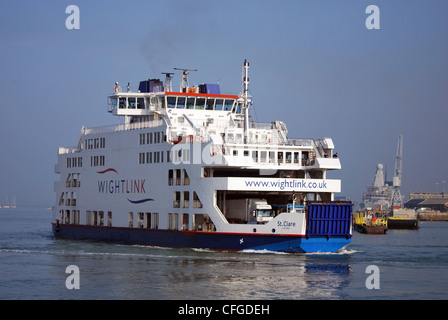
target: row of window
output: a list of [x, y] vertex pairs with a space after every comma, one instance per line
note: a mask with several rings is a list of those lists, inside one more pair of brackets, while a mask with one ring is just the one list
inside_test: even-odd
[[90, 166], [93, 167], [100, 166], [104, 166], [105, 164], [105, 156], [91, 156], [90, 159]]
[[59, 220], [61, 223], [68, 224], [79, 224], [80, 222], [80, 210], [60, 210], [60, 215]]
[[81, 147], [81, 149], [91, 150], [92, 149], [104, 149], [105, 147], [105, 139], [104, 137], [102, 138], [95, 138], [85, 139], [82, 144]]
[[77, 200], [76, 192], [62, 192], [60, 196], [59, 203], [60, 206], [76, 206], [77, 204], [76, 198]]
[[162, 131], [158, 132], [153, 132], [143, 133], [139, 134], [139, 144], [141, 145], [150, 144], [161, 143], [165, 141], [166, 141], [166, 136], [164, 132]]
[[[190, 192], [188, 191], [174, 191], [173, 194], [173, 208], [189, 208], [190, 206]], [[201, 208], [203, 207], [202, 203], [197, 195], [195, 191], [193, 191], [193, 199], [192, 208]]]
[[166, 98], [166, 101], [168, 108], [187, 109], [208, 110], [227, 111], [231, 111], [234, 113], [242, 113], [242, 105], [234, 99], [211, 98], [199, 97], [170, 96]]
[[190, 214], [184, 213], [180, 215], [177, 213], [168, 213], [168, 229], [173, 230], [179, 230], [179, 218], [181, 218], [180, 222], [181, 230], [206, 231], [216, 231], [216, 228], [213, 223], [208, 214], [192, 214], [192, 222], [190, 230]]
[[[118, 101], [118, 105], [120, 109], [126, 109], [124, 108], [131, 109], [145, 109], [145, 99], [143, 98], [129, 97], [120, 97]], [[116, 105], [116, 98], [112, 98], [112, 103]]]
[[[301, 163], [302, 166], [304, 166], [312, 164], [313, 160], [310, 155], [314, 155], [314, 153], [309, 151], [295, 152], [258, 150], [239, 150], [235, 149], [230, 153], [234, 156], [240, 156], [242, 151], [242, 155], [245, 157], [252, 157], [253, 161], [259, 163], [279, 163], [277, 164], [286, 163], [294, 163], [296, 164]], [[228, 154], [230, 151], [223, 149], [223, 154]]]
[[[164, 153], [161, 151], [156, 151], [154, 152], [147, 152], [139, 153], [139, 164], [144, 164], [159, 163], [164, 162]], [[167, 161], [169, 161], [169, 151], [167, 151]]]
[[[190, 159], [190, 149], [180, 149], [178, 150], [170, 150], [166, 151], [166, 162], [182, 163], [189, 163]], [[165, 161], [164, 156], [164, 151], [154, 151], [152, 152], [143, 152], [139, 153], [139, 159], [137, 163], [142, 164], [161, 163]]]
[[159, 213], [141, 212], [137, 212], [137, 218], [136, 225], [134, 225], [134, 214], [133, 212], [129, 212], [129, 216], [128, 227], [131, 228], [137, 227], [138, 228], [158, 229], [159, 227]]
[[80, 187], [80, 173], [69, 173], [66, 180], [66, 186], [67, 188], [72, 187]]
[[87, 210], [86, 213], [86, 225], [107, 226], [112, 226], [112, 212], [110, 211], [107, 212], [107, 216], [106, 217], [104, 211], [95, 211]]
[[[236, 149], [230, 150], [227, 148], [222, 148], [222, 153], [225, 155], [252, 157], [253, 161], [259, 163], [293, 163], [298, 164], [299, 162], [303, 166], [311, 165], [314, 160], [314, 153], [309, 151], [296, 152], [282, 151], [252, 150], [240, 150]], [[189, 163], [190, 159], [190, 149], [186, 148], [184, 149], [172, 150], [166, 151], [166, 162], [182, 163]], [[164, 153], [160, 150], [155, 152], [145, 152], [139, 153], [139, 164], [147, 164], [164, 162]], [[219, 154], [220, 150], [215, 147], [211, 149], [211, 154], [214, 155]]]
[[[66, 164], [67, 168], [69, 168], [82, 167], [83, 165], [82, 157], [70, 157], [66, 159]], [[93, 167], [100, 166], [104, 166], [105, 164], [105, 156], [103, 155], [101, 156], [91, 156], [90, 159], [90, 166]]]
[[[182, 230], [205, 231], [217, 231], [213, 223], [208, 214], [192, 214], [191, 225], [191, 230], [190, 227], [190, 214], [186, 213], [178, 214], [180, 213], [168, 213], [167, 218], [167, 230]], [[139, 212], [137, 214], [137, 228], [158, 229], [159, 223], [159, 213]], [[133, 218], [133, 213], [129, 211], [129, 227], [134, 227]]]
[[168, 174], [168, 184], [169, 186], [178, 185], [190, 185], [190, 180], [188, 174], [185, 169], [169, 169]]
[[158, 104], [162, 108], [169, 107], [167, 108], [189, 109], [206, 110], [229, 111], [236, 113], [242, 113], [242, 104], [233, 98], [229, 98], [199, 97], [169, 96], [165, 98], [159, 97], [157, 101], [153, 96], [149, 102], [148, 98], [140, 97], [119, 97], [118, 99], [115, 97], [111, 97], [109, 102], [111, 110], [120, 109], [148, 109], [150, 105], [154, 105]]
[[[312, 164], [313, 159], [310, 159], [309, 152], [302, 152], [301, 157], [299, 152], [285, 152], [281, 151], [277, 152], [273, 151], [245, 150], [236, 150], [236, 149], [231, 151], [233, 156], [239, 156], [240, 152], [243, 151], [243, 156], [247, 157], [251, 156], [254, 162], [265, 163], [300, 163], [304, 166]], [[147, 164], [169, 162], [181, 163], [179, 162], [189, 163], [190, 159], [190, 149], [180, 149], [175, 151], [166, 151], [166, 160], [164, 157], [164, 151], [144, 152], [139, 153], [139, 157], [138, 164]], [[90, 167], [105, 166], [105, 156], [90, 156]], [[67, 158], [67, 167], [82, 167], [82, 157], [77, 157], [75, 158]], [[223, 148], [223, 153], [227, 155], [228, 151]]]
[[66, 160], [66, 164], [67, 168], [78, 167], [82, 167], [82, 157], [68, 157]]
[[[191, 225], [191, 230], [190, 227], [190, 214], [186, 213], [181, 214], [177, 213], [168, 213], [167, 218], [168, 219], [167, 224], [169, 230], [179, 230], [179, 226], [182, 230], [205, 231], [216, 231], [216, 229], [208, 214], [192, 214]], [[134, 228], [159, 229], [159, 213], [143, 212], [128, 212], [128, 228]], [[86, 225], [97, 226], [105, 226], [112, 227], [112, 211], [108, 211], [86, 210]], [[59, 221], [64, 224], [80, 224], [80, 210], [60, 210]]]

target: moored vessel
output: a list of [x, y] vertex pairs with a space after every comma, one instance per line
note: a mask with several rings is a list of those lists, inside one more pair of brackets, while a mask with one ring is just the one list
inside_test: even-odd
[[355, 215], [354, 228], [357, 232], [368, 234], [386, 234], [388, 227], [388, 223], [387, 215], [385, 212], [377, 211], [358, 211]]
[[390, 229], [406, 229], [415, 230], [419, 229], [419, 223], [416, 211], [412, 209], [400, 208], [394, 208], [388, 218], [388, 225]]

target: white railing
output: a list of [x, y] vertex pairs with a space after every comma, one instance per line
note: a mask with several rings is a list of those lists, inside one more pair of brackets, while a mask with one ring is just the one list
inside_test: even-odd
[[131, 123], [104, 126], [92, 128], [85, 128], [83, 133], [86, 134], [102, 134], [106, 133], [124, 131], [128, 130], [132, 130], [158, 127], [163, 125], [163, 120], [154, 120], [150, 121], [147, 121]]
[[313, 146], [314, 139], [288, 139], [286, 145], [295, 146]]
[[68, 154], [75, 153], [80, 151], [78, 147], [59, 147], [58, 154]]

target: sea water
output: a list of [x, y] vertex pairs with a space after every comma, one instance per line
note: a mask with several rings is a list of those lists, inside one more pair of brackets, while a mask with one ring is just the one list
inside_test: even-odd
[[[386, 235], [363, 235], [355, 232], [351, 244], [338, 253], [326, 254], [288, 254], [263, 251], [231, 252], [217, 252], [206, 250], [181, 249], [126, 245], [87, 241], [56, 240], [51, 233], [51, 211], [45, 208], [24, 207], [12, 209], [0, 209], [0, 299], [103, 299], [198, 300], [221, 299], [243, 300], [336, 299], [344, 300], [361, 299], [448, 299], [448, 222], [420, 222], [420, 230], [389, 230]], [[79, 288], [69, 289], [73, 276], [77, 276]], [[68, 266], [75, 266], [80, 273], [71, 273]]]

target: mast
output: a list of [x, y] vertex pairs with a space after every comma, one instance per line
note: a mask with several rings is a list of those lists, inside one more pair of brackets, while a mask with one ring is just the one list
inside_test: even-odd
[[190, 69], [178, 68], [174, 68], [174, 70], [181, 70], [183, 71], [180, 84], [180, 92], [187, 92], [189, 87], [188, 76], [189, 72], [192, 71], [197, 71], [197, 69]]
[[165, 91], [170, 92], [172, 92], [172, 75], [174, 75], [174, 73], [163, 72], [161, 73], [166, 75], [165, 84]]
[[244, 74], [243, 79], [243, 91], [242, 95], [244, 106], [243, 104], [244, 114], [244, 143], [247, 144], [249, 140], [249, 135], [248, 131], [249, 127], [249, 117], [248, 113], [250, 104], [249, 93], [248, 95], [249, 78], [248, 76], [249, 62], [245, 59], [243, 66], [243, 70]]

